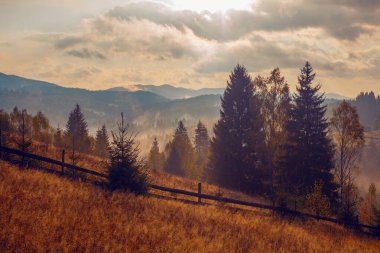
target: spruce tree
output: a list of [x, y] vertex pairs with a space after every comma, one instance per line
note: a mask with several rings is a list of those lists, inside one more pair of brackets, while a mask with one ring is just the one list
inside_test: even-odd
[[189, 138], [187, 130], [182, 121], [179, 121], [178, 126], [176, 130], [172, 141], [169, 148], [169, 152], [164, 168], [167, 172], [181, 176], [197, 177], [194, 172], [195, 156], [194, 149]]
[[214, 137], [211, 143], [211, 167], [214, 180], [221, 186], [251, 193], [261, 193], [263, 190], [262, 182], [265, 159], [263, 120], [260, 110], [261, 104], [257, 91], [245, 67], [237, 65], [231, 74], [227, 83], [227, 87], [222, 98], [222, 104], [220, 114], [220, 118], [214, 128]]
[[106, 158], [108, 154], [109, 140], [109, 139], [106, 127], [104, 124], [101, 128], [102, 129], [98, 129], [96, 133], [95, 144], [95, 153], [99, 156], [103, 158]]
[[148, 156], [148, 165], [151, 170], [155, 171], [159, 171], [162, 169], [163, 163], [163, 158], [161, 152], [160, 154], [159, 146], [156, 136], [153, 141], [151, 149]]
[[204, 124], [200, 121], [199, 121], [195, 130], [195, 146], [196, 160], [197, 166], [204, 166], [205, 162], [206, 162], [209, 150], [210, 142], [210, 141], [207, 129]]
[[73, 157], [76, 151], [83, 152], [89, 152], [91, 148], [90, 143], [88, 132], [88, 126], [83, 114], [81, 111], [80, 106], [77, 104], [74, 109], [70, 113], [66, 126], [65, 136], [65, 140], [67, 144], [72, 150]]
[[297, 92], [294, 97], [294, 104], [290, 111], [290, 116], [286, 124], [288, 136], [287, 144], [284, 145], [285, 153], [281, 160], [281, 166], [286, 172], [287, 191], [295, 198], [301, 200], [303, 205], [308, 193], [312, 191], [313, 186], [317, 183], [323, 185], [322, 192], [332, 202], [336, 201], [336, 186], [333, 181], [332, 169], [334, 168], [333, 159], [333, 146], [331, 140], [327, 137], [328, 129], [328, 124], [325, 117], [326, 107], [323, 103], [324, 101], [323, 95], [317, 94], [321, 87], [320, 85], [312, 85], [316, 74], [308, 61], [301, 70], [301, 74], [298, 78], [299, 85], [297, 88]]
[[117, 123], [118, 129], [117, 133], [111, 132], [113, 141], [112, 142], [109, 149], [110, 161], [108, 170], [109, 186], [111, 190], [119, 190], [130, 191], [139, 194], [145, 194], [148, 189], [148, 179], [147, 174], [144, 168], [144, 162], [139, 157], [139, 148], [135, 141], [135, 135], [129, 132], [129, 126], [125, 122], [123, 115], [121, 113], [121, 121]]

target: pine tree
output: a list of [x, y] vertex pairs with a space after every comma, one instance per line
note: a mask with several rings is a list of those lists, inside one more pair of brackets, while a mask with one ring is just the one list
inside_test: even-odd
[[245, 67], [237, 65], [231, 74], [227, 83], [227, 87], [222, 98], [222, 107], [220, 113], [220, 118], [214, 128], [214, 137], [211, 143], [211, 167], [214, 180], [221, 186], [251, 193], [259, 193], [263, 191], [262, 181], [263, 177], [263, 170], [265, 162], [265, 149], [263, 123], [261, 112], [260, 113], [261, 102], [251, 79]]
[[322, 193], [329, 198], [330, 202], [336, 200], [336, 186], [333, 181], [332, 169], [334, 168], [333, 159], [333, 145], [327, 135], [328, 129], [328, 124], [325, 116], [326, 108], [323, 104], [324, 100], [323, 95], [319, 95], [320, 85], [313, 86], [313, 81], [316, 75], [308, 61], [305, 65], [301, 70], [301, 74], [298, 78], [299, 85], [297, 88], [297, 93], [294, 98], [294, 104], [290, 111], [290, 116], [286, 124], [288, 135], [288, 139], [285, 148], [285, 153], [281, 160], [281, 165], [286, 173], [286, 182], [288, 182], [286, 191], [293, 195], [296, 199], [300, 199], [303, 204], [306, 196], [311, 190], [316, 182], [323, 184]]
[[144, 162], [139, 157], [139, 148], [135, 141], [135, 135], [129, 132], [129, 126], [126, 124], [122, 112], [121, 117], [121, 121], [117, 123], [118, 129], [118, 133], [111, 132], [113, 139], [109, 149], [110, 159], [110, 164], [108, 170], [109, 184], [110, 190], [121, 190], [130, 191], [139, 194], [145, 194], [148, 189], [148, 178], [143, 166]]
[[71, 148], [71, 158], [74, 165], [77, 158], [76, 151], [83, 152], [89, 152], [91, 148], [88, 133], [88, 126], [82, 113], [79, 105], [77, 104], [73, 111], [71, 111], [69, 117], [68, 121], [66, 125], [65, 138], [66, 145]]
[[95, 144], [95, 153], [99, 156], [103, 158], [106, 158], [108, 154], [109, 140], [109, 139], [106, 127], [104, 124], [101, 128], [102, 129], [98, 129], [96, 133]]
[[170, 144], [169, 152], [164, 168], [167, 172], [181, 176], [197, 177], [194, 172], [195, 156], [194, 149], [188, 136], [187, 130], [182, 121], [179, 121], [178, 126], [175, 132], [173, 139]]
[[204, 124], [200, 121], [199, 121], [195, 130], [195, 147], [196, 161], [196, 165], [203, 171], [204, 168], [207, 162], [208, 154], [209, 153], [210, 141], [207, 129]]
[[159, 150], [159, 146], [156, 136], [153, 141], [151, 149], [149, 153], [148, 160], [148, 165], [150, 169], [154, 171], [158, 171], [162, 170], [163, 164], [163, 157]]

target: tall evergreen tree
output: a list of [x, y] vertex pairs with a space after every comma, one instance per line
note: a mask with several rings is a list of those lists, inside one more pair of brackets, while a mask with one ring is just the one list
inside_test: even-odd
[[106, 158], [108, 154], [109, 140], [109, 139], [106, 127], [104, 124], [101, 128], [102, 129], [98, 129], [96, 133], [95, 144], [95, 153], [101, 157], [104, 158]]
[[182, 121], [179, 121], [178, 126], [175, 132], [173, 139], [170, 144], [168, 157], [165, 163], [164, 169], [169, 172], [181, 176], [187, 176], [192, 177], [196, 176], [194, 172], [195, 156], [194, 149], [189, 138], [187, 130]]
[[265, 161], [263, 119], [260, 111], [261, 103], [254, 85], [245, 67], [237, 65], [231, 74], [227, 83], [227, 87], [222, 98], [222, 104], [220, 114], [220, 118], [214, 128], [215, 135], [211, 143], [211, 166], [214, 179], [219, 185], [230, 188], [252, 193], [258, 193], [263, 191], [262, 181], [263, 175], [263, 170]]
[[322, 194], [328, 197], [330, 201], [336, 201], [336, 186], [333, 181], [332, 169], [334, 168], [333, 159], [333, 146], [331, 140], [327, 137], [328, 129], [328, 124], [325, 116], [326, 108], [323, 104], [324, 100], [323, 95], [317, 94], [320, 89], [320, 85], [312, 85], [316, 74], [308, 61], [301, 70], [301, 74], [298, 78], [299, 85], [297, 88], [297, 92], [294, 97], [294, 104], [290, 112], [290, 116], [287, 122], [288, 141], [285, 147], [285, 153], [281, 160], [281, 165], [286, 172], [286, 180], [288, 183], [287, 191], [304, 203], [307, 194], [312, 191], [312, 187], [317, 183], [323, 185]]
[[80, 106], [77, 104], [74, 109], [70, 113], [69, 118], [66, 125], [65, 140], [67, 144], [72, 150], [73, 156], [75, 156], [75, 151], [84, 152], [89, 152], [91, 148], [90, 143], [88, 132], [88, 126], [83, 114], [81, 111]]

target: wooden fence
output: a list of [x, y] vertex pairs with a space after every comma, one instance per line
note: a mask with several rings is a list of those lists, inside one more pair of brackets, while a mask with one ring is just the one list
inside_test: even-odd
[[[251, 202], [244, 201], [206, 194], [202, 194], [202, 188], [200, 182], [198, 185], [198, 192], [194, 192], [181, 189], [172, 188], [151, 184], [149, 185], [153, 189], [171, 193], [180, 194], [195, 197], [198, 199], [198, 203], [202, 203], [202, 199], [215, 201], [251, 207], [263, 209], [268, 210], [276, 211], [280, 213], [294, 216], [303, 217], [326, 221], [343, 225], [354, 227], [358, 227], [380, 232], [380, 227], [372, 226], [364, 224], [356, 223], [342, 223], [342, 221], [334, 218], [310, 214], [311, 213], [306, 213], [275, 206]], [[76, 171], [78, 171], [92, 175], [98, 176], [102, 178], [107, 178], [106, 174], [101, 173], [91, 170], [83, 168], [70, 164], [64, 163], [65, 153], [63, 150], [62, 152], [62, 157], [61, 161], [56, 160], [42, 156], [3, 146], [0, 146], [0, 158], [4, 157], [2, 156], [3, 152], [20, 156], [24, 158], [28, 158], [60, 166], [61, 167], [61, 171], [63, 174], [66, 168]]]

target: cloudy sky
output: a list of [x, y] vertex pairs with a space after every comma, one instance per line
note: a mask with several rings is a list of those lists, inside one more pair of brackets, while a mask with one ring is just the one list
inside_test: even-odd
[[305, 61], [309, 60], [318, 74], [318, 80], [326, 92], [334, 92], [353, 97], [359, 92], [373, 90], [380, 94], [380, 0], [238, 0], [194, 0], [188, 1], [172, 0], [150, 1], [110, 0], [0, 0], [0, 72], [53, 82], [69, 87], [79, 87], [91, 89], [104, 89], [116, 86], [126, 86], [139, 83], [160, 84], [166, 83], [191, 88], [214, 87], [224, 87], [229, 73], [237, 63], [244, 64], [253, 75], [266, 75], [275, 67], [279, 66], [292, 88], [296, 86], [297, 74]]

